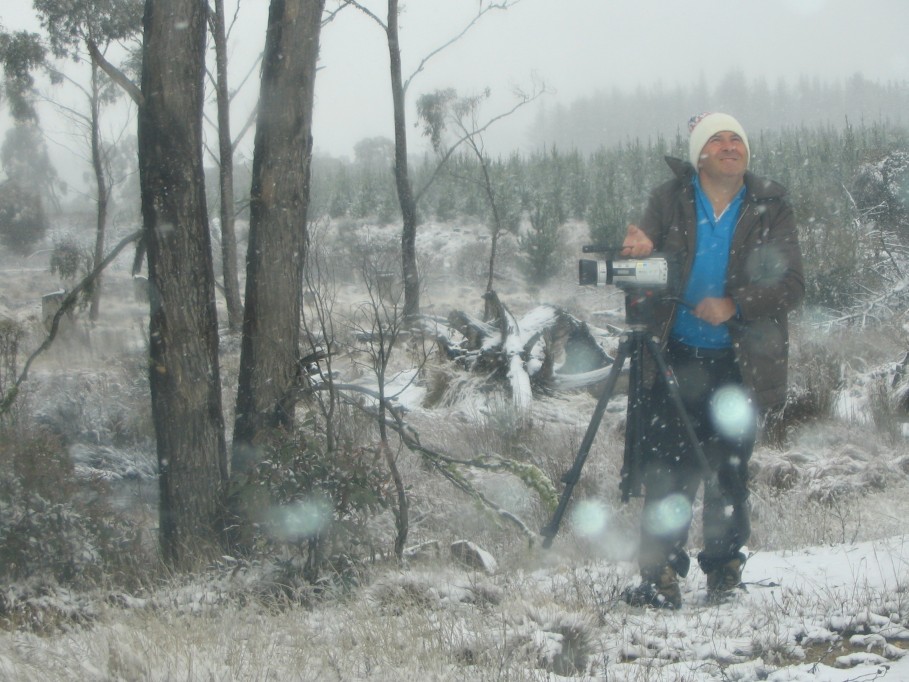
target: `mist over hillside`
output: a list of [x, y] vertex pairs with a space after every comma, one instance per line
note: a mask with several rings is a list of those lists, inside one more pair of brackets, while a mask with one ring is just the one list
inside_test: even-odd
[[874, 82], [858, 73], [842, 81], [825, 81], [805, 76], [771, 82], [762, 77], [749, 78], [741, 71], [731, 71], [713, 88], [702, 78], [695, 87], [673, 86], [664, 84], [642, 85], [633, 91], [617, 89], [594, 91], [567, 104], [545, 99], [536, 120], [528, 127], [528, 145], [547, 145], [589, 153], [599, 148], [638, 139], [648, 140], [660, 135], [671, 140], [678, 136], [687, 140], [687, 121], [691, 116], [704, 111], [724, 111], [735, 114], [752, 137], [766, 130], [820, 126], [843, 127], [846, 123], [871, 125], [878, 122], [904, 126], [909, 120], [909, 82]]

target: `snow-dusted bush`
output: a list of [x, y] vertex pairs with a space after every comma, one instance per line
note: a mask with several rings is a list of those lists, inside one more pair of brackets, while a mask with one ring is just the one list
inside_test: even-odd
[[10, 582], [36, 575], [60, 584], [84, 587], [108, 580], [114, 575], [119, 575], [118, 581], [128, 576], [130, 583], [139, 574], [127, 566], [144, 564], [139, 545], [139, 531], [131, 527], [101, 502], [101, 489], [78, 482], [71, 462], [59, 439], [43, 431], [15, 424], [0, 431], [0, 581]]
[[874, 160], [863, 164], [859, 167], [854, 184], [854, 198], [859, 209], [865, 212], [881, 231], [894, 233], [905, 243], [909, 242], [909, 151], [901, 149], [894, 149]]
[[782, 406], [771, 411], [766, 417], [762, 435], [764, 441], [775, 446], [781, 446], [786, 442], [788, 434], [797, 427], [831, 416], [841, 382], [840, 357], [824, 344], [814, 343], [807, 343], [793, 348], [790, 359], [789, 385], [786, 401]]
[[872, 421], [878, 432], [889, 442], [894, 444], [901, 443], [903, 439], [902, 426], [907, 416], [899, 406], [899, 397], [894, 390], [893, 381], [888, 376], [876, 376], [873, 381], [869, 394], [869, 404]]
[[478, 282], [488, 275], [490, 248], [488, 240], [467, 243], [457, 252], [454, 267], [455, 274], [470, 282]]
[[289, 571], [298, 573], [305, 581], [314, 582], [329, 564], [340, 570], [346, 568], [350, 559], [361, 559], [383, 551], [371, 530], [371, 523], [389, 507], [391, 492], [388, 486], [388, 475], [378, 450], [346, 441], [329, 448], [321, 434], [313, 430], [313, 422], [307, 422], [292, 435], [275, 432], [261, 450], [261, 461], [247, 472], [235, 476], [231, 486], [232, 507], [239, 513], [235, 534], [241, 548], [271, 556], [283, 554], [291, 556], [286, 565]]
[[82, 442], [102, 445], [131, 446], [135, 444], [145, 444], [153, 439], [153, 428], [144, 359], [139, 355], [129, 355], [108, 362], [105, 367], [90, 371], [80, 370], [61, 370], [36, 382], [33, 391], [33, 413], [36, 421], [58, 434], [69, 444]]

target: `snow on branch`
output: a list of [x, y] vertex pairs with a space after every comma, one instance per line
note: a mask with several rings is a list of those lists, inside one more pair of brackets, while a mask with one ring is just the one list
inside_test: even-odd
[[[504, 382], [509, 386], [513, 404], [523, 414], [531, 407], [534, 390], [544, 391], [578, 389], [603, 381], [613, 360], [597, 340], [588, 325], [563, 310], [550, 305], [538, 306], [520, 317], [515, 316], [493, 291], [485, 295], [495, 313], [495, 319], [489, 323], [460, 310], [452, 311], [448, 317], [448, 331], [436, 332], [437, 343], [447, 357], [466, 369], [486, 375], [488, 380]], [[454, 341], [456, 334], [461, 340]]]

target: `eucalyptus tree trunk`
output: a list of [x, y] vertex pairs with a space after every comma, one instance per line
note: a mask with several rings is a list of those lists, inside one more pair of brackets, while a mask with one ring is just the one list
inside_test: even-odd
[[[105, 248], [106, 230], [110, 191], [110, 186], [107, 173], [104, 164], [100, 131], [100, 69], [93, 61], [91, 65], [90, 116], [91, 152], [93, 170], [95, 177], [97, 189], [96, 204], [96, 234], [93, 264], [97, 265], [103, 260]], [[93, 284], [89, 312], [90, 320], [96, 321], [100, 314], [101, 282], [100, 272]]]
[[307, 238], [306, 220], [309, 201], [309, 174], [312, 143], [312, 114], [323, 0], [271, 0], [261, 81], [250, 203], [250, 228], [242, 339], [231, 468], [238, 473], [257, 463], [256, 447], [262, 434], [293, 424], [300, 355], [299, 351], [304, 258]]
[[215, 7], [212, 33], [215, 47], [217, 80], [216, 87], [218, 126], [221, 236], [222, 275], [229, 327], [232, 332], [240, 329], [242, 314], [242, 307], [239, 288], [237, 244], [235, 227], [234, 200], [233, 144], [231, 137], [230, 114], [230, 97], [228, 83], [228, 70], [227, 45], [224, 8], [224, 0], [215, 0]]
[[398, 0], [388, 0], [388, 14], [386, 30], [390, 61], [390, 69], [395, 137], [395, 162], [394, 169], [397, 193], [402, 214], [402, 269], [404, 292], [404, 317], [409, 318], [420, 314], [420, 284], [416, 256], [417, 209], [411, 182], [409, 176], [405, 106], [405, 88], [403, 83], [398, 24]]
[[340, 0], [341, 4], [355, 7], [379, 25], [385, 31], [389, 54], [395, 140], [395, 160], [394, 169], [397, 193], [402, 216], [402, 266], [404, 297], [404, 315], [406, 320], [420, 315], [420, 280], [416, 257], [417, 207], [419, 193], [415, 194], [409, 176], [405, 98], [407, 89], [414, 76], [422, 70], [429, 59], [455, 43], [489, 11], [506, 9], [519, 0], [480, 1], [474, 4], [476, 11], [474, 18], [451, 39], [424, 58], [415, 72], [405, 81], [403, 77], [399, 31], [400, 1], [396, 0], [387, 0], [387, 13], [385, 21], [359, 0]]
[[160, 479], [160, 538], [163, 556], [176, 568], [190, 568], [215, 556], [223, 540], [223, 496], [227, 472], [221, 395], [215, 291], [202, 162], [202, 117], [206, 38], [206, 3], [199, 0], [146, 0], [144, 22], [144, 49], [138, 129], [140, 179], [144, 240], [147, 248], [150, 286], [150, 382]]

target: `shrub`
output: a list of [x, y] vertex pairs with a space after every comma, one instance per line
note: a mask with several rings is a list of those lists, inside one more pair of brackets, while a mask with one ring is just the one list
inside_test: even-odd
[[762, 435], [765, 442], [775, 446], [781, 446], [785, 443], [788, 433], [797, 426], [832, 416], [833, 409], [842, 383], [840, 357], [822, 344], [807, 344], [791, 359], [789, 389], [786, 401], [782, 406], [770, 412], [766, 417]]
[[905, 417], [899, 407], [899, 400], [893, 389], [892, 383], [886, 376], [878, 376], [873, 378], [869, 393], [869, 405], [871, 417], [877, 432], [881, 434], [885, 441], [894, 445], [902, 442], [902, 427]]
[[303, 561], [302, 574], [307, 581], [315, 582], [326, 564], [342, 558], [364, 556], [375, 551], [369, 536], [369, 523], [388, 507], [393, 493], [388, 487], [388, 476], [381, 457], [376, 450], [343, 441], [333, 448], [327, 447], [325, 438], [313, 428], [315, 422], [309, 421], [293, 433], [275, 432], [261, 450], [261, 461], [247, 472], [237, 475], [231, 485], [232, 507], [240, 516], [235, 534], [241, 548], [273, 554], [274, 549], [283, 548]]
[[103, 495], [99, 486], [91, 487], [76, 478], [72, 463], [59, 439], [39, 430], [30, 430], [17, 424], [0, 433], [0, 580], [11, 582], [38, 575], [65, 585], [95, 585], [114, 576], [129, 583], [140, 577], [139, 566], [146, 565], [139, 550], [139, 534], [101, 502]]
[[543, 284], [560, 271], [565, 251], [559, 208], [553, 203], [543, 199], [537, 199], [529, 213], [530, 229], [519, 238], [519, 242], [525, 274], [532, 283]]
[[52, 274], [56, 274], [63, 280], [73, 280], [79, 275], [83, 276], [91, 272], [94, 257], [71, 236], [66, 236], [54, 241], [54, 245], [50, 260], [50, 270]]
[[21, 187], [11, 180], [0, 185], [0, 241], [16, 253], [27, 254], [35, 244], [45, 236], [48, 225], [41, 198], [35, 191]]
[[456, 273], [467, 281], [474, 282], [482, 282], [488, 274], [490, 251], [490, 246], [488, 241], [475, 241], [467, 243], [459, 249], [455, 256], [455, 263], [454, 268]]

